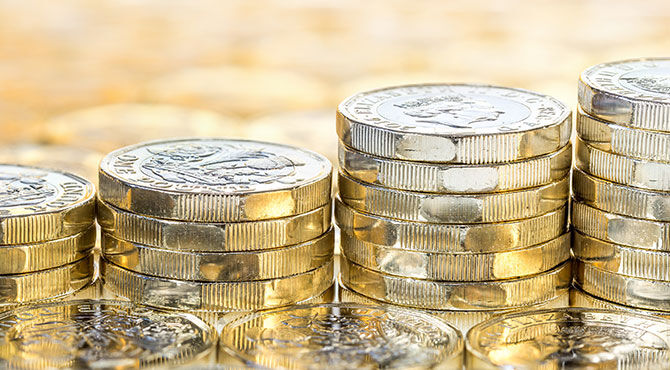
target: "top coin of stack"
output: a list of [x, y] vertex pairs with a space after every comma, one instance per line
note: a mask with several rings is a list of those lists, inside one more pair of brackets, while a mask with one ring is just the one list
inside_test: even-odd
[[575, 230], [573, 250], [577, 260], [576, 283], [591, 295], [620, 304], [670, 312], [670, 243], [670, 59], [639, 59], [600, 64], [589, 68], [582, 73], [579, 84], [579, 102], [581, 110], [578, 115], [576, 128], [578, 135], [573, 185], [574, 198], [573, 223]]
[[249, 310], [287, 305], [315, 297], [333, 284], [333, 235], [330, 218], [331, 165], [327, 159], [313, 152], [277, 144], [239, 140], [211, 139], [184, 139], [151, 142], [123, 148], [107, 155], [100, 164], [98, 219], [103, 230], [104, 280], [111, 291], [141, 303], [160, 307], [208, 311]]
[[356, 94], [339, 105], [337, 127], [340, 140], [339, 199], [336, 203], [336, 219], [342, 231], [343, 266], [341, 280], [347, 288], [371, 298], [390, 303], [434, 310], [496, 310], [518, 308], [546, 302], [566, 293], [570, 281], [569, 254], [569, 236], [565, 233], [571, 151], [569, 143], [571, 128], [570, 111], [556, 99], [525, 90], [479, 85], [439, 84], [394, 87]]
[[95, 189], [92, 183], [75, 175], [59, 171], [16, 165], [0, 165], [0, 261], [4, 262], [0, 266], [0, 307], [5, 308], [17, 305], [66, 296], [90, 283], [94, 276], [94, 263], [92, 250], [95, 244], [96, 234], [94, 223]]

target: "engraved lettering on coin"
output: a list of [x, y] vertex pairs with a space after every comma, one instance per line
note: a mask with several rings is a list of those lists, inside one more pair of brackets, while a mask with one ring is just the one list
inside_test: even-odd
[[655, 68], [648, 68], [629, 72], [622, 75], [619, 79], [624, 87], [643, 92], [649, 92], [664, 95], [670, 95], [670, 67], [657, 67]]
[[5, 208], [26, 206], [30, 206], [46, 202], [57, 195], [57, 190], [42, 177], [35, 175], [19, 175], [11, 173], [0, 172], [0, 208]]

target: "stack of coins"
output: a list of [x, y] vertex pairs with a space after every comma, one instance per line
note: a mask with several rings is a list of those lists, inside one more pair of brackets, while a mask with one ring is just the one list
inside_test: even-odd
[[239, 140], [211, 139], [184, 139], [150, 142], [113, 151], [102, 160], [99, 175], [100, 191], [97, 216], [102, 229], [102, 269], [105, 286], [112, 292], [138, 303], [170, 309], [211, 312], [251, 310], [288, 305], [318, 296], [333, 284], [333, 232], [331, 228], [331, 163], [322, 156], [309, 151], [277, 144]]
[[94, 277], [95, 264], [93, 250], [96, 241], [95, 218], [95, 189], [92, 183], [73, 174], [47, 169], [15, 165], [0, 165], [0, 270], [0, 311], [20, 305], [68, 297], [91, 283]]
[[567, 205], [569, 190], [571, 113], [563, 104], [553, 98], [524, 90], [478, 85], [441, 84], [394, 87], [357, 94], [345, 100], [339, 107], [337, 120], [340, 145], [339, 199], [335, 203], [335, 219], [341, 229], [342, 265], [341, 282], [348, 289], [378, 301], [430, 310], [488, 311], [518, 309], [544, 303], [566, 294], [572, 277], [569, 264], [570, 240], [567, 230]]
[[577, 118], [576, 162], [573, 177], [573, 215], [574, 235], [573, 252], [577, 260], [575, 279], [576, 285], [592, 296], [619, 304], [655, 310], [670, 311], [670, 181], [670, 71], [670, 59], [630, 60], [597, 65], [583, 71], [579, 84], [579, 103], [581, 108]]

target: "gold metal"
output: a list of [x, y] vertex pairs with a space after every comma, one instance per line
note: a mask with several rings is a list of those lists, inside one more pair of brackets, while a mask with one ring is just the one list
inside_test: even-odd
[[544, 273], [528, 277], [490, 282], [450, 282], [423, 280], [399, 277], [378, 273], [355, 264], [344, 258], [341, 261], [341, 275], [342, 283], [350, 289], [371, 298], [388, 303], [418, 308], [444, 310], [497, 310], [514, 308], [538, 303], [546, 301], [568, 289], [571, 279], [570, 263], [564, 263], [553, 269]]
[[359, 182], [340, 172], [338, 178], [340, 199], [346, 204], [359, 211], [387, 217], [410, 221], [440, 223], [483, 223], [502, 222], [534, 217], [557, 210], [566, 204], [569, 194], [569, 178], [539, 187], [502, 193], [464, 195], [460, 194], [443, 194], [414, 192], [388, 189]]
[[579, 307], [601, 309], [617, 310], [624, 311], [633, 312], [644, 315], [651, 315], [666, 318], [670, 318], [670, 312], [656, 311], [630, 307], [610, 302], [593, 296], [576, 287], [570, 290], [570, 307]]
[[324, 234], [331, 227], [331, 208], [329, 204], [299, 215], [262, 221], [227, 223], [198, 223], [177, 221], [148, 217], [116, 208], [98, 199], [98, 222], [103, 230], [116, 238], [139, 244], [177, 251], [206, 252], [231, 252], [264, 250], [302, 243], [316, 238]]

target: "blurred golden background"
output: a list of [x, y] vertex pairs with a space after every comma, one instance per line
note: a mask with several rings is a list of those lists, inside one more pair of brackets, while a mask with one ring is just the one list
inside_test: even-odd
[[536, 1], [524, 0], [496, 1], [323, 1], [119, 0], [7, 1], [0, 3], [0, 161], [43, 165], [68, 169], [95, 180], [98, 161], [106, 151], [139, 141], [170, 136], [209, 136], [244, 137], [288, 143], [313, 149], [336, 159], [334, 112], [339, 101], [356, 91], [394, 84], [437, 81], [489, 83], [526, 88], [553, 95], [574, 107], [578, 73], [587, 66], [604, 61], [643, 56], [666, 56], [670, 46], [670, 2], [662, 0], [636, 2], [597, 0]]

